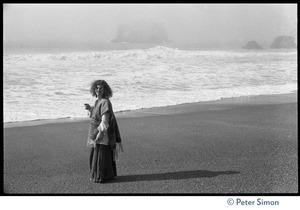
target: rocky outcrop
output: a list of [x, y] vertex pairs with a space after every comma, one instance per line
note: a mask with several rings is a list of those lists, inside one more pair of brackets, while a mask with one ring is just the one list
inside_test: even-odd
[[278, 38], [277, 36], [271, 45], [270, 48], [275, 49], [294, 48], [296, 48], [296, 45], [294, 41], [295, 41], [293, 37], [291, 36], [278, 36]]
[[165, 43], [172, 42], [168, 39], [167, 34], [165, 29], [161, 24], [152, 22], [150, 23], [138, 23], [131, 25], [120, 25], [117, 30], [117, 35], [115, 39], [111, 40], [111, 42], [116, 43], [122, 42], [135, 43]]
[[246, 44], [247, 45], [241, 48], [245, 49], [262, 49], [262, 47], [255, 41], [250, 41]]

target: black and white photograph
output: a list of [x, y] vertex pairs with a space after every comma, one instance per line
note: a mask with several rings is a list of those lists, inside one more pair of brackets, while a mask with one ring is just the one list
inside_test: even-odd
[[[298, 135], [297, 24], [297, 4], [201, 4], [151, 3], [45, 4], [3, 4], [3, 195], [29, 195], [114, 195], [191, 195], [195, 196], [240, 195], [241, 201], [234, 196], [231, 204], [227, 197], [223, 206], [238, 205], [274, 206], [283, 205], [283, 201], [262, 197], [266, 195], [297, 195], [299, 191], [298, 174]], [[243, 201], [242, 195], [258, 196], [249, 201]]]

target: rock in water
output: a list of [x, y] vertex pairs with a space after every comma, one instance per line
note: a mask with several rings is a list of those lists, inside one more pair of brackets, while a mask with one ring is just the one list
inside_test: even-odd
[[261, 49], [263, 48], [259, 45], [258, 44], [256, 41], [250, 41], [246, 44], [246, 46], [241, 48], [246, 49]]
[[278, 36], [278, 38], [277, 36], [271, 45], [270, 48], [275, 49], [292, 48], [296, 48], [296, 43], [295, 45], [294, 38], [291, 36]]

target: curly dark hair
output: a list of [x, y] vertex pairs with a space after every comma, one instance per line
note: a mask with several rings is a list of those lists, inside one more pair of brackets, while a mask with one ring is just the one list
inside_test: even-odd
[[101, 87], [101, 91], [100, 94], [101, 98], [108, 98], [112, 97], [113, 93], [112, 90], [105, 80], [95, 80], [95, 81], [91, 83], [90, 92], [93, 95], [91, 96], [97, 97], [96, 91], [95, 91], [98, 85]]

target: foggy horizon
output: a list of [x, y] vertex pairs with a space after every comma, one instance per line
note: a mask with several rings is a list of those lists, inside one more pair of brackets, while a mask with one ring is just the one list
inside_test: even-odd
[[263, 45], [269, 44], [273, 41], [275, 37], [292, 33], [297, 43], [297, 4], [42, 4], [4, 4], [3, 9], [4, 13], [3, 28], [3, 44], [20, 43], [41, 44], [66, 44], [105, 43], [109, 42], [116, 37], [118, 25], [127, 24], [132, 24], [144, 22], [156, 22], [162, 24], [165, 28], [168, 38], [176, 43], [197, 43], [205, 45], [214, 45], [218, 46], [227, 45], [242, 45], [249, 41], [254, 40]]

